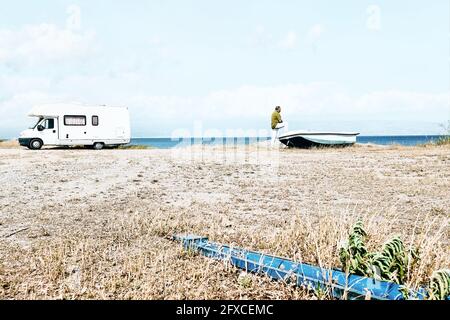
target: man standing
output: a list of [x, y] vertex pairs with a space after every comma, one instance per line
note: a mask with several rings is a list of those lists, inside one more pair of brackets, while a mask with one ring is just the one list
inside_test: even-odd
[[279, 130], [284, 127], [284, 125], [281, 116], [281, 107], [279, 106], [277, 106], [272, 114], [271, 118], [272, 138], [272, 146], [274, 146], [275, 142], [278, 138]]

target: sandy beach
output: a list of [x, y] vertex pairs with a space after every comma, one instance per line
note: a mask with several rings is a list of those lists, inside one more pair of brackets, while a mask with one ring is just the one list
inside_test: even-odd
[[450, 150], [449, 146], [433, 147], [392, 147], [358, 146], [342, 149], [272, 151], [262, 148], [243, 146], [225, 149], [218, 147], [195, 147], [182, 150], [71, 150], [49, 149], [34, 151], [14, 147], [0, 149], [0, 299], [83, 298], [130, 299], [219, 299], [259, 298], [280, 299], [321, 299], [310, 292], [254, 275], [246, 275], [226, 264], [183, 251], [180, 245], [170, 240], [170, 235], [178, 233], [192, 233], [209, 237], [213, 241], [241, 246], [324, 266], [339, 267], [338, 249], [351, 224], [362, 217], [370, 236], [368, 246], [376, 247], [397, 233], [405, 242], [419, 248], [421, 259], [418, 266], [411, 272], [409, 285], [415, 286], [425, 282], [433, 270], [450, 266], [449, 242], [450, 192]]

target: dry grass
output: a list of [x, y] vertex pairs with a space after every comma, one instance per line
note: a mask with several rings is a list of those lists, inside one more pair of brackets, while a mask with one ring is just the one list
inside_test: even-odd
[[156, 215], [140, 216], [131, 214], [124, 216], [99, 237], [83, 237], [66, 234], [50, 244], [45, 240], [40, 241], [31, 248], [23, 250], [7, 246], [6, 251], [8, 264], [1, 263], [0, 298], [28, 299], [45, 298], [70, 299], [78, 298], [89, 299], [216, 299], [249, 298], [273, 299], [288, 298], [308, 298], [306, 294], [297, 290], [255, 275], [248, 275], [249, 280], [244, 287], [239, 280], [242, 273], [229, 265], [207, 259], [183, 250], [181, 246], [168, 240], [166, 235], [185, 230], [190, 223], [174, 219], [172, 223], [167, 224], [167, 217], [161, 214]]
[[413, 225], [405, 225], [400, 217], [385, 218], [382, 212], [374, 210], [365, 214], [344, 213], [337, 217], [332, 213], [321, 215], [316, 219], [301, 215], [291, 224], [286, 233], [282, 233], [279, 239], [269, 242], [266, 246], [279, 248], [281, 254], [285, 256], [294, 257], [299, 261], [303, 261], [327, 268], [341, 267], [339, 260], [339, 249], [344, 241], [348, 238], [348, 232], [350, 228], [358, 219], [362, 219], [369, 236], [367, 246], [369, 251], [379, 250], [385, 242], [397, 235], [404, 240], [406, 248], [413, 247], [418, 248], [420, 256], [419, 262], [415, 265], [410, 267], [406, 284], [409, 288], [416, 288], [427, 285], [429, 278], [433, 271], [450, 265], [450, 258], [448, 248], [448, 237], [449, 217], [444, 215], [437, 215], [433, 217], [418, 217]]
[[244, 298], [259, 299], [330, 299], [326, 292], [319, 295], [256, 275], [247, 275], [224, 262], [217, 262], [183, 250], [181, 246], [167, 239], [169, 235], [182, 232], [203, 233], [206, 228], [212, 240], [225, 240], [234, 244], [292, 258], [296, 260], [329, 268], [340, 266], [338, 257], [339, 243], [347, 237], [347, 230], [357, 217], [363, 217], [369, 234], [368, 248], [378, 248], [394, 234], [400, 234], [407, 245], [413, 245], [419, 249], [421, 261], [409, 271], [408, 285], [412, 288], [426, 284], [432, 271], [449, 265], [448, 244], [448, 217], [438, 215], [429, 220], [421, 219], [411, 228], [400, 228], [402, 221], [382, 218], [379, 213], [361, 215], [348, 213], [339, 215], [331, 212], [314, 218], [299, 214], [287, 220], [285, 230], [268, 235], [237, 232], [233, 237], [223, 237], [223, 232], [214, 224], [212, 228], [199, 219], [191, 220], [185, 217], [154, 212], [147, 214], [127, 214], [119, 217], [100, 232], [67, 232], [54, 238], [50, 243], [45, 237], [29, 248], [18, 250], [15, 246], [3, 243], [0, 270], [0, 298], [31, 299], [53, 298], [60, 299], [236, 299]]
[[436, 141], [435, 144], [439, 146], [449, 146], [450, 144], [450, 135], [445, 135], [447, 136], [443, 136]]
[[446, 147], [450, 146], [450, 135], [444, 135], [440, 137], [437, 140], [427, 143], [420, 145], [423, 147], [435, 147], [437, 146], [442, 147]]
[[[352, 148], [340, 150], [283, 151], [281, 156], [284, 161], [278, 173], [272, 174], [258, 165], [179, 162], [171, 157], [170, 151], [152, 150], [120, 152], [108, 149], [103, 152], [71, 150], [50, 150], [37, 153], [24, 150], [4, 150], [0, 163], [0, 293], [0, 299], [319, 299], [330, 299], [326, 292], [317, 294], [260, 276], [246, 274], [222, 262], [214, 261], [184, 250], [167, 237], [177, 233], [191, 233], [208, 236], [210, 240], [265, 252], [325, 267], [340, 267], [338, 250], [352, 224], [360, 218], [364, 221], [369, 237], [367, 245], [370, 250], [379, 249], [385, 241], [398, 233], [407, 245], [418, 247], [421, 260], [409, 271], [408, 284], [412, 288], [425, 284], [433, 271], [450, 265], [448, 194], [449, 159], [447, 148], [432, 148], [378, 149]], [[29, 228], [12, 236], [8, 235], [25, 227]]]
[[19, 144], [17, 140], [0, 140], [0, 149], [4, 149], [17, 148], [19, 147]]
[[[4, 140], [0, 139], [0, 149], [4, 149], [19, 148], [20, 146], [17, 140]], [[117, 149], [126, 150], [141, 150], [152, 149], [152, 147], [144, 145], [121, 145], [117, 147]], [[83, 149], [86, 147], [82, 145], [78, 146], [73, 146], [70, 148], [77, 149]], [[66, 149], [68, 148], [60, 147], [50, 147], [53, 149]]]
[[121, 145], [117, 148], [119, 149], [130, 150], [139, 150], [152, 149], [152, 147], [151, 146], [143, 145]]

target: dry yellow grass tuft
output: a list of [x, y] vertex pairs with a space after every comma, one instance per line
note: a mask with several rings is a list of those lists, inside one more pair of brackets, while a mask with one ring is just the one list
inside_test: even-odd
[[0, 149], [18, 148], [20, 147], [18, 141], [16, 140], [0, 140]]
[[118, 149], [131, 150], [139, 150], [152, 149], [152, 147], [144, 145], [122, 145], [118, 147]]

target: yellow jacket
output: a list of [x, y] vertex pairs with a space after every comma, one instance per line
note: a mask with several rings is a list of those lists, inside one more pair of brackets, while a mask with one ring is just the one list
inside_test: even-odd
[[280, 113], [278, 111], [274, 111], [272, 114], [271, 119], [271, 125], [272, 129], [275, 129], [278, 123], [282, 123], [282, 121]]

